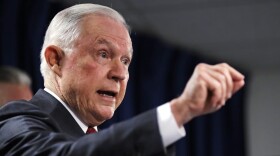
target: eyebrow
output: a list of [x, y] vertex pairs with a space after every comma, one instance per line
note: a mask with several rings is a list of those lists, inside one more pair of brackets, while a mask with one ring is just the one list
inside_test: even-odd
[[98, 38], [100, 39], [97, 39], [96, 43], [100, 45], [105, 45], [109, 47], [110, 49], [113, 48], [113, 50], [116, 46], [111, 42], [103, 38]]
[[99, 38], [98, 40], [97, 38], [97, 43], [100, 44], [104, 44], [113, 46], [113, 44], [109, 41], [103, 38]]
[[[103, 38], [99, 38], [99, 40], [98, 38], [96, 42], [99, 44], [102, 44], [107, 45], [111, 47], [115, 47], [115, 46], [112, 42], [107, 40]], [[133, 51], [132, 47], [130, 50], [131, 54], [132, 57]]]

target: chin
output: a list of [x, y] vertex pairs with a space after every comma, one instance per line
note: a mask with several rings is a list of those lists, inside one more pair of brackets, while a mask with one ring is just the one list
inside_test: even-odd
[[114, 115], [114, 111], [112, 110], [108, 110], [110, 111], [105, 111], [101, 112], [101, 116], [106, 120], [111, 119], [113, 116]]
[[114, 110], [112, 109], [107, 109], [109, 108], [105, 109], [104, 109], [95, 113], [96, 114], [92, 114], [93, 121], [94, 120], [99, 122], [99, 124], [100, 124], [107, 120], [108, 120], [112, 118], [114, 114]]

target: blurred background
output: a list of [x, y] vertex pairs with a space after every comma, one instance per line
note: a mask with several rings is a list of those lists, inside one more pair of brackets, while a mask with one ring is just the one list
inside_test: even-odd
[[132, 39], [134, 43], [134, 59], [130, 69], [131, 76], [127, 92], [126, 98], [113, 119], [104, 125], [105, 128], [111, 124], [128, 118], [167, 101], [180, 94], [195, 65], [200, 62], [213, 63], [226, 62], [243, 72], [246, 76], [246, 87], [231, 99], [226, 107], [214, 114], [207, 115], [194, 120], [186, 126], [187, 132], [187, 137], [181, 140], [176, 144], [178, 156], [276, 156], [280, 156], [280, 107], [279, 103], [280, 89], [280, 1], [276, 0], [155, 0], [124, 0], [120, 1], [106, 0], [0, 0], [0, 65], [11, 65], [26, 71], [31, 75], [33, 82], [33, 92], [44, 86], [39, 69], [40, 62], [39, 57], [45, 31], [51, 18], [59, 11], [71, 5], [81, 3], [95, 3], [105, 5], [113, 8], [121, 13], [132, 28]]

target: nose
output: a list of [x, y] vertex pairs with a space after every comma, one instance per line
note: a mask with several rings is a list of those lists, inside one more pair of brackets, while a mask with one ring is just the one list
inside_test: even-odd
[[111, 79], [117, 82], [124, 80], [127, 78], [128, 78], [128, 69], [120, 60], [116, 60], [116, 62], [115, 60], [113, 64], [112, 62], [111, 68], [108, 75], [109, 77], [109, 79]]

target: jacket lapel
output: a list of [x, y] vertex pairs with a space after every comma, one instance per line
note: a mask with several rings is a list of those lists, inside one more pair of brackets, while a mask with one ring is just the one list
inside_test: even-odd
[[44, 112], [45, 112], [51, 116], [49, 117], [51, 117], [58, 128], [60, 132], [65, 133], [75, 138], [78, 138], [84, 135], [85, 135], [81, 128], [80, 127], [75, 120], [64, 106], [55, 98], [44, 90], [40, 89], [34, 96], [30, 101], [32, 103], [36, 105]]

